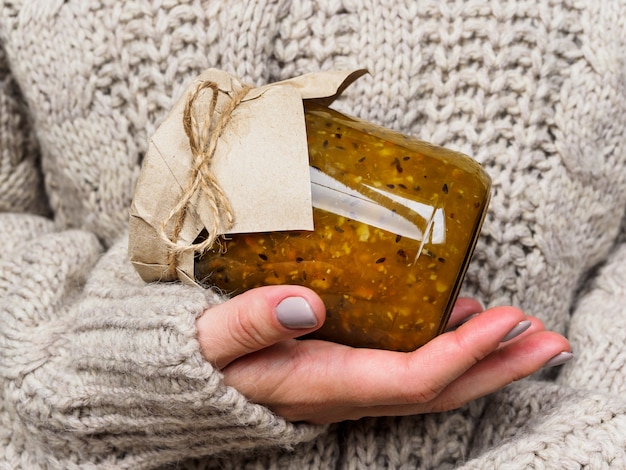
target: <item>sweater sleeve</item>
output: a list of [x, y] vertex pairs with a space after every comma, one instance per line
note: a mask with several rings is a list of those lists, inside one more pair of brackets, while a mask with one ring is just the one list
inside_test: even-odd
[[45, 199], [41, 174], [39, 167], [39, 151], [26, 108], [18, 86], [10, 72], [8, 61], [5, 51], [0, 41], [0, 211], [23, 211], [38, 214], [45, 214], [49, 212]]
[[123, 238], [104, 254], [94, 234], [78, 230], [53, 233], [49, 221], [31, 216], [4, 214], [0, 216], [3, 237], [13, 233], [19, 240], [9, 240], [12, 250], [2, 254], [0, 270], [0, 295], [3, 299], [0, 318], [0, 378], [2, 382], [5, 429], [0, 435], [0, 447], [5, 448], [5, 460], [18, 459], [16, 467], [37, 468], [34, 464], [44, 462], [51, 468], [68, 468], [91, 465], [118, 468], [145, 468], [180, 460], [187, 457], [217, 455], [223, 452], [273, 446], [287, 447], [316, 437], [324, 428], [289, 423], [263, 407], [249, 402], [235, 390], [223, 384], [221, 374], [202, 358], [196, 338], [195, 319], [205, 308], [221, 300], [211, 291], [175, 284], [144, 284], [127, 260], [127, 239]]
[[472, 457], [462, 469], [504, 468], [514, 461], [516, 468], [623, 468], [626, 464], [626, 450], [624, 446], [626, 431], [626, 355], [623, 351], [626, 338], [626, 245], [621, 236], [604, 264], [584, 284], [578, 301], [573, 310], [568, 335], [575, 358], [549, 375], [556, 375], [555, 382], [527, 380], [518, 382], [493, 395], [473, 437]]
[[234, 389], [222, 385], [222, 376], [202, 358], [196, 338], [195, 319], [206, 308], [222, 300], [212, 292], [173, 284], [147, 285], [135, 274], [126, 256], [126, 237], [104, 252], [96, 234], [81, 230], [55, 231], [56, 223], [38, 214], [49, 214], [39, 164], [39, 149], [20, 90], [10, 73], [4, 51], [0, 46], [0, 247], [0, 468], [66, 468], [87, 467], [134, 468], [152, 467], [189, 457], [216, 455], [224, 452], [274, 446], [289, 446], [315, 437], [324, 428], [290, 424], [263, 407], [250, 403]]
[[557, 383], [577, 388], [596, 390], [622, 396], [626, 393], [626, 355], [623, 350], [626, 339], [626, 243], [622, 242], [617, 244], [605, 263], [590, 284], [574, 309], [568, 334], [572, 347], [576, 354], [575, 360], [565, 366], [557, 379]]

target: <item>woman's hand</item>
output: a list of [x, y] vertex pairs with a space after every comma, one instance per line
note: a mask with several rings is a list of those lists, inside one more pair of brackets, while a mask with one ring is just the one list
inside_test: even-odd
[[533, 373], [544, 366], [563, 362], [571, 357], [569, 343], [563, 336], [545, 330], [542, 322], [513, 307], [496, 307], [482, 312], [479, 303], [469, 299], [459, 299], [451, 317], [448, 331], [411, 353], [355, 348], [324, 341], [293, 339], [317, 329], [323, 324], [325, 313], [323, 302], [312, 290], [298, 286], [271, 286], [251, 290], [205, 312], [197, 321], [199, 340], [204, 357], [223, 372], [225, 383], [237, 389], [252, 401], [266, 406], [288, 420], [327, 423], [373, 416], [406, 415], [451, 410]]

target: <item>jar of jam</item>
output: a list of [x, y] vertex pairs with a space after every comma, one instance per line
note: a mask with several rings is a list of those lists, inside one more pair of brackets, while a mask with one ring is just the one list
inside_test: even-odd
[[195, 277], [201, 282], [218, 287], [233, 295], [258, 286], [277, 284], [297, 284], [309, 287], [318, 293], [326, 304], [326, 323], [312, 337], [354, 346], [404, 351], [411, 351], [426, 343], [444, 330], [475, 246], [490, 197], [490, 179], [479, 164], [466, 156], [340, 113], [313, 101], [305, 101], [305, 114], [312, 183], [314, 230], [227, 235], [225, 243], [195, 258]]

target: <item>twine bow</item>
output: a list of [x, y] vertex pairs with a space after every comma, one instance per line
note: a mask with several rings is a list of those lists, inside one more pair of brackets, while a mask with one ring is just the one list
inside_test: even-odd
[[[235, 92], [222, 111], [220, 117], [214, 123], [219, 91], [217, 83], [210, 81], [203, 81], [198, 83], [194, 91], [188, 96], [183, 115], [183, 127], [189, 140], [192, 156], [192, 167], [188, 184], [176, 206], [171, 210], [168, 216], [161, 224], [159, 234], [169, 251], [168, 263], [171, 275], [175, 278], [178, 257], [183, 253], [194, 252], [203, 253], [212, 246], [220, 234], [227, 232], [234, 225], [234, 215], [229, 201], [212, 172], [210, 167], [219, 139], [230, 121], [233, 112], [251, 88], [245, 85]], [[212, 223], [210, 227], [205, 227], [208, 233], [207, 237], [201, 241], [184, 246], [177, 244], [191, 201], [200, 190], [205, 195], [209, 205]], [[194, 109], [198, 97], [207, 89], [211, 90], [211, 100], [203, 121], [199, 123]], [[173, 220], [175, 220], [171, 238], [166, 233], [166, 226]]]

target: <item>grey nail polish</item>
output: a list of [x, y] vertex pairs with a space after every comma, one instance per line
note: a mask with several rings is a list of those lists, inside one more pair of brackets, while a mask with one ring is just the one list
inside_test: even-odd
[[569, 352], [561, 352], [549, 360], [549, 361], [544, 364], [543, 368], [547, 368], [556, 366], [561, 365], [567, 362], [573, 358], [574, 357], [573, 353]]
[[306, 329], [311, 328], [317, 325], [317, 319], [309, 303], [303, 297], [287, 297], [278, 304], [275, 310], [278, 319], [281, 324], [287, 328], [294, 329]]
[[518, 336], [528, 329], [532, 323], [528, 320], [524, 320], [519, 323], [509, 331], [501, 341], [502, 342], [509, 341]]

